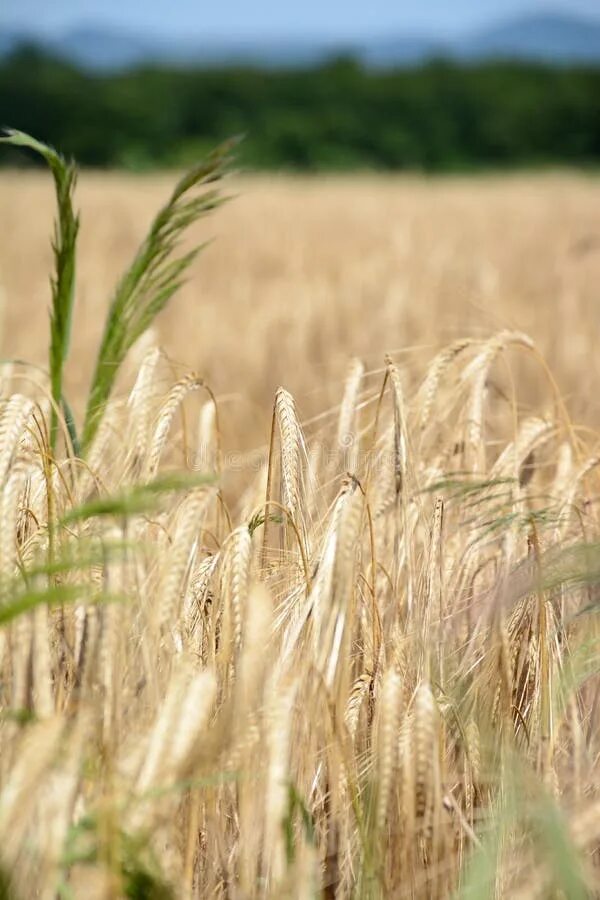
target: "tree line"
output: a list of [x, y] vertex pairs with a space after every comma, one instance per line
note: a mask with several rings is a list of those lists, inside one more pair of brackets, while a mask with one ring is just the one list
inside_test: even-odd
[[[222, 139], [239, 134], [246, 136], [237, 156], [243, 168], [308, 170], [407, 169], [434, 172], [522, 166], [597, 166], [600, 161], [600, 68], [549, 66], [508, 62], [463, 65], [439, 59], [415, 68], [390, 71], [367, 70], [350, 58], [341, 58], [311, 69], [275, 71], [244, 67], [193, 69], [147, 66], [123, 73], [95, 76], [31, 48], [23, 48], [0, 64], [0, 123], [30, 132], [87, 166], [142, 168], [186, 165]], [[3, 154], [2, 162], [17, 160]]]

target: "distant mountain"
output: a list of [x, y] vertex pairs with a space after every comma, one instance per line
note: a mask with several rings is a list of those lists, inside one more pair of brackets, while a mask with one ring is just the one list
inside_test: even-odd
[[566, 14], [551, 14], [522, 16], [474, 33], [456, 42], [454, 46], [454, 53], [463, 59], [476, 60], [491, 58], [508, 58], [566, 64], [571, 62], [600, 64], [600, 20], [587, 20]]
[[507, 59], [555, 64], [585, 64], [600, 65], [600, 20], [588, 20], [565, 13], [547, 13], [517, 17], [444, 42], [435, 42], [426, 38], [408, 39], [402, 36], [367, 43], [357, 48], [359, 58], [368, 65], [376, 67], [385, 67], [417, 63], [435, 57], [444, 57], [465, 62], [475, 62], [494, 59]]
[[565, 13], [549, 13], [518, 17], [444, 42], [421, 35], [402, 35], [340, 43], [299, 38], [285, 38], [278, 40], [176, 38], [134, 34], [115, 29], [91, 26], [77, 28], [56, 37], [43, 38], [21, 32], [0, 31], [0, 58], [5, 57], [26, 42], [84, 68], [101, 71], [129, 68], [144, 63], [209, 66], [236, 64], [250, 64], [268, 68], [283, 66], [292, 68], [314, 65], [338, 55], [351, 55], [368, 67], [387, 68], [415, 65], [436, 57], [444, 57], [470, 62], [492, 59], [512, 59], [564, 64], [581, 63], [600, 65], [600, 20], [587, 20]]
[[32, 46], [79, 66], [94, 71], [106, 71], [130, 68], [145, 63], [210, 66], [236, 64], [249, 64], [268, 67], [283, 66], [297, 67], [313, 65], [337, 54], [339, 48], [335, 42], [317, 42], [307, 39], [286, 38], [278, 40], [208, 38], [204, 39], [161, 37], [149, 35], [138, 36], [126, 31], [104, 27], [84, 26], [50, 37], [41, 37], [32, 33], [0, 31], [0, 58], [5, 57], [24, 45]]

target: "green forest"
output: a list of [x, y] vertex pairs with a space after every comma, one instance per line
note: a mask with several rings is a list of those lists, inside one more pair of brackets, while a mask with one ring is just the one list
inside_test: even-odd
[[[0, 124], [22, 129], [56, 146], [86, 166], [140, 169], [187, 164], [216, 143], [236, 134], [245, 136], [237, 157], [242, 168], [311, 171], [366, 169], [388, 170], [403, 169], [431, 172], [560, 165], [594, 167], [600, 163], [600, 68], [565, 68], [515, 63], [488, 63], [469, 66], [438, 60], [416, 68], [391, 71], [366, 70], [350, 58], [340, 58], [314, 69], [300, 70], [139, 68], [126, 73], [91, 75], [26, 47], [0, 64]], [[22, 156], [6, 156], [2, 163], [22, 163]]]

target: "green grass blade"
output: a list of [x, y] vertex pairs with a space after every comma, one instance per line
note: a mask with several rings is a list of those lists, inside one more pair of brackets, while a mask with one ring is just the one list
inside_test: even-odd
[[[43, 605], [52, 607], [75, 602], [91, 594], [91, 586], [84, 584], [75, 585], [58, 585], [39, 590], [35, 589], [27, 590], [14, 597], [8, 602], [0, 605], [0, 627], [6, 625], [21, 615]], [[122, 596], [103, 594], [94, 596], [94, 602], [116, 602], [122, 600]]]
[[142, 485], [134, 486], [128, 490], [112, 496], [95, 499], [81, 506], [73, 508], [61, 519], [60, 524], [65, 525], [93, 518], [112, 516], [120, 517], [148, 512], [156, 507], [157, 498], [161, 495], [169, 492], [187, 490], [212, 484], [214, 480], [213, 475], [183, 475], [173, 474]]
[[541, 795], [534, 811], [534, 825], [543, 858], [551, 866], [554, 884], [568, 900], [586, 900], [589, 896], [582, 865], [582, 860], [573, 843], [569, 834], [566, 821], [556, 802], [547, 795]]
[[73, 208], [73, 197], [77, 174], [75, 165], [67, 161], [53, 149], [25, 133], [9, 129], [0, 142], [32, 150], [44, 159], [51, 171], [54, 181], [57, 204], [57, 217], [52, 245], [54, 257], [54, 274], [51, 280], [52, 303], [51, 307], [49, 363], [52, 396], [54, 403], [51, 413], [50, 437], [51, 447], [55, 451], [58, 437], [58, 410], [62, 404], [63, 369], [69, 350], [74, 295], [76, 260], [76, 247], [79, 228], [79, 218]]
[[63, 394], [62, 401], [62, 407], [64, 419], [71, 443], [73, 451], [76, 457], [81, 457], [81, 447], [76, 427], [74, 415], [72, 409], [65, 396]]

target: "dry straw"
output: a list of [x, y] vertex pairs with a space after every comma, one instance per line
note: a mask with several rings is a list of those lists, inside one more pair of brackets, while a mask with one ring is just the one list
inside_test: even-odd
[[[266, 506], [264, 469], [248, 480], [244, 495], [227, 498], [218, 486], [159, 489], [169, 433], [175, 443], [185, 438], [172, 425], [185, 397], [204, 384], [196, 376], [180, 379], [164, 398], [153, 396], [148, 376], [160, 357], [151, 351], [127, 406], [117, 399], [108, 405], [85, 469], [47, 469], [44, 445], [21, 443], [33, 408], [20, 397], [5, 404], [7, 468], [0, 499], [5, 525], [0, 551], [5, 586], [2, 671], [4, 708], [12, 717], [0, 730], [2, 780], [0, 810], [6, 841], [0, 857], [14, 884], [68, 881], [80, 896], [80, 865], [88, 866], [120, 895], [131, 889], [132, 870], [163, 889], [184, 882], [190, 896], [224, 896], [223, 883], [240, 882], [248, 896], [301, 896], [296, 878], [339, 895], [445, 897], [469, 885], [469, 863], [485, 844], [488, 829], [502, 826], [500, 798], [512, 796], [521, 765], [569, 823], [560, 834], [570, 865], [587, 886], [595, 883], [572, 836], [576, 822], [565, 799], [585, 809], [595, 788], [590, 717], [594, 718], [595, 632], [580, 628], [577, 610], [594, 603], [595, 563], [595, 519], [584, 503], [598, 457], [576, 467], [560, 428], [549, 416], [505, 417], [501, 398], [488, 397], [485, 414], [503, 440], [487, 446], [484, 431], [469, 431], [474, 470], [444, 472], [444, 460], [454, 455], [438, 445], [457, 436], [432, 414], [421, 442], [420, 389], [411, 400], [408, 377], [388, 358], [378, 401], [364, 432], [375, 436], [366, 477], [337, 471], [337, 494], [326, 513], [304, 489], [305, 442], [293, 398], [283, 388], [276, 392]], [[512, 337], [503, 335], [489, 341], [460, 343], [443, 359], [463, 368], [465, 414], [478, 408], [482, 376]], [[503, 886], [527, 884], [534, 796], [523, 792], [512, 859], [498, 858], [493, 872]], [[354, 364], [343, 404], [344, 429], [355, 430], [362, 368]], [[259, 529], [277, 531], [285, 538], [263, 567], [255, 557]], [[216, 446], [213, 399], [201, 413], [200, 442]], [[341, 422], [329, 418], [314, 439], [337, 442]], [[318, 482], [332, 478], [331, 461], [313, 454]], [[103, 862], [78, 843], [83, 822]], [[70, 865], [58, 853], [59, 843], [88, 862]], [[61, 825], [51, 838], [38, 824], [52, 814]], [[131, 417], [129, 460], [124, 459], [121, 435]], [[563, 884], [549, 861], [543, 884]], [[24, 528], [23, 505], [32, 505]], [[35, 876], [29, 859], [41, 860]]]

